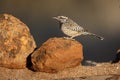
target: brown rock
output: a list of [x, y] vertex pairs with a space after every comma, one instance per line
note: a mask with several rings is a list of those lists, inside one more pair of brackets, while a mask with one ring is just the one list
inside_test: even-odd
[[33, 64], [33, 69], [36, 71], [50, 72], [53, 73], [51, 72], [56, 72], [64, 69], [67, 68], [76, 67], [74, 66], [80, 65], [80, 63], [83, 59], [83, 49], [82, 45], [78, 42], [74, 40], [67, 39], [61, 38], [50, 38], [50, 39], [46, 41], [43, 45], [32, 54], [31, 57], [32, 60], [31, 60]]
[[25, 68], [26, 66], [26, 59], [31, 52], [33, 52], [33, 51], [36, 46], [35, 42], [32, 36], [31, 35], [29, 30], [27, 26], [18, 19], [12, 16], [13, 15], [5, 14], [1, 14], [0, 17], [0, 66], [6, 67], [9, 68]]
[[114, 60], [111, 62], [114, 63], [120, 62], [120, 49], [118, 49], [116, 53], [117, 53]]

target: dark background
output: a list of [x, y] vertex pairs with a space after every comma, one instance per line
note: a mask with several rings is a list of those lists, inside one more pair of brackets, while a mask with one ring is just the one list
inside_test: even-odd
[[65, 35], [60, 31], [59, 26], [57, 21], [53, 20], [52, 17], [60, 15], [68, 16], [80, 25], [89, 30], [89, 31], [102, 36], [105, 38], [103, 41], [100, 40], [90, 36], [81, 36], [76, 38], [76, 40], [77, 40], [83, 44], [84, 48], [84, 52], [85, 60], [90, 60], [100, 62], [106, 62], [111, 60], [115, 57], [116, 51], [116, 50], [120, 48], [120, 0], [0, 0], [0, 13], [9, 13], [15, 16], [28, 25], [31, 31], [31, 32], [35, 39], [38, 46], [39, 48], [41, 45], [41, 44], [51, 37], [61, 37]]

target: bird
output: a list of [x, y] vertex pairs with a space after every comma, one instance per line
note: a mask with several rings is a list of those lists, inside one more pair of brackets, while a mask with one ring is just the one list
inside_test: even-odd
[[89, 32], [87, 32], [89, 31], [83, 28], [83, 27], [79, 25], [71, 19], [65, 16], [56, 16], [58, 17], [53, 17], [53, 19], [56, 19], [58, 21], [60, 26], [59, 26], [62, 32], [66, 35], [68, 36], [63, 38], [72, 39], [78, 36], [83, 35], [89, 35], [97, 37], [98, 39], [103, 40], [104, 38], [93, 33]]

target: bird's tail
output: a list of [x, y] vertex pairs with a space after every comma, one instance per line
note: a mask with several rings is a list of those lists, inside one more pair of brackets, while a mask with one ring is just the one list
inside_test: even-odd
[[94, 36], [99, 39], [101, 40], [105, 39], [104, 38], [93, 33], [87, 32], [88, 31], [84, 32], [84, 35], [89, 35]]

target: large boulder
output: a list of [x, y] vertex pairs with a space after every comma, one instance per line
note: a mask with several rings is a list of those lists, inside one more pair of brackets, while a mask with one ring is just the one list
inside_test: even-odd
[[80, 64], [83, 59], [83, 46], [78, 42], [74, 40], [61, 38], [51, 38], [49, 39], [44, 43], [43, 44], [40, 48], [35, 51], [31, 56], [31, 60], [33, 65], [32, 66], [35, 71], [40, 71], [54, 73], [52, 72], [57, 72], [66, 68], [70, 68], [74, 67], [78, 65], [80, 65]]
[[28, 25], [26, 25], [18, 19], [11, 15], [7, 14], [1, 14], [0, 17], [0, 66], [6, 67], [9, 68], [25, 68], [26, 66], [26, 61], [29, 54], [33, 52], [33, 51], [36, 47], [35, 41], [34, 40], [31, 34], [30, 33], [29, 28], [26, 26]]

